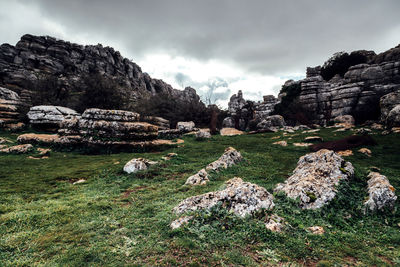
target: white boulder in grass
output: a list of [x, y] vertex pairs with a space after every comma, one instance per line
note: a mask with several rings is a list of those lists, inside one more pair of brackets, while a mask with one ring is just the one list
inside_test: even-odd
[[128, 174], [137, 172], [142, 170], [146, 170], [151, 165], [157, 164], [157, 162], [148, 160], [143, 158], [135, 158], [126, 163], [123, 169], [124, 172], [128, 173]]

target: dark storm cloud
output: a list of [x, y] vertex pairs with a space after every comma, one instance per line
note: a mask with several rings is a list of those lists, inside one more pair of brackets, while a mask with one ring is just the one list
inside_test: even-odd
[[198, 59], [202, 61], [216, 59], [236, 65], [244, 70], [269, 75], [279, 75], [294, 72], [304, 72], [304, 67], [320, 64], [336, 51], [346, 50], [367, 49], [383, 50], [395, 46], [400, 40], [396, 40], [400, 34], [400, 0], [345, 0], [328, 1], [314, 0], [279, 0], [274, 1], [204, 0], [199, 1], [177, 0], [110, 1], [54, 0], [37, 0], [35, 4], [42, 16], [65, 27], [70, 35], [81, 34], [100, 36], [105, 40], [111, 40], [127, 50], [134, 59], [139, 59], [145, 54], [158, 52]]

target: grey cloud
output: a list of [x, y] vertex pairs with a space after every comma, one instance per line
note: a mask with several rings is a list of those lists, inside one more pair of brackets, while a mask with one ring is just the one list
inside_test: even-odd
[[399, 0], [355, 0], [351, 1], [289, 0], [272, 1], [258, 0], [247, 1], [231, 0], [207, 0], [197, 1], [175, 0], [163, 1], [157, 0], [135, 1], [124, 1], [38, 0], [36, 3], [43, 16], [66, 27], [70, 33], [92, 33], [114, 41], [127, 49], [134, 58], [141, 58], [145, 53], [160, 52], [203, 60], [218, 59], [232, 63], [245, 70], [268, 75], [286, 74], [292, 72], [304, 72], [305, 67], [321, 64], [334, 52], [344, 50], [367, 49], [383, 50], [395, 46], [395, 43], [387, 43], [389, 33], [400, 35], [400, 22], [398, 18], [400, 4]]

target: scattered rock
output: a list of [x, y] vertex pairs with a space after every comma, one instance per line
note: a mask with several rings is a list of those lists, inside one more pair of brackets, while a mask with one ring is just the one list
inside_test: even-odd
[[399, 127], [400, 125], [400, 104], [399, 104], [395, 106], [389, 113], [386, 120], [386, 123], [389, 128], [395, 127]]
[[307, 147], [313, 145], [312, 143], [293, 143], [294, 146], [299, 147]]
[[313, 234], [318, 235], [323, 235], [325, 232], [324, 228], [320, 226], [311, 226], [313, 227], [308, 227], [307, 230]]
[[333, 119], [335, 120], [333, 120], [336, 125], [340, 127], [349, 128], [354, 127], [355, 121], [354, 117], [350, 115], [341, 115], [343, 116], [338, 116]]
[[240, 153], [235, 149], [231, 147], [228, 147], [223, 154], [219, 159], [209, 164], [205, 169], [201, 169], [199, 172], [194, 175], [189, 177], [186, 182], [185, 184], [190, 185], [202, 185], [206, 184], [209, 180], [208, 172], [211, 171], [219, 172], [221, 169], [225, 169], [240, 162], [243, 159]]
[[18, 154], [27, 153], [33, 150], [33, 146], [30, 144], [24, 144], [22, 145], [18, 145], [6, 148], [0, 150], [0, 152], [5, 153], [13, 153]]
[[301, 132], [304, 134], [309, 133], [313, 133], [318, 132], [321, 130], [319, 129], [311, 129], [313, 130], [308, 130]]
[[356, 129], [355, 132], [357, 134], [367, 134], [372, 132], [372, 130], [367, 128], [358, 128], [360, 129]]
[[353, 155], [353, 151], [351, 150], [346, 150], [342, 151], [337, 151], [337, 154], [344, 157], [352, 156]]
[[123, 167], [124, 172], [128, 173], [128, 174], [137, 172], [143, 170], [145, 170], [151, 165], [157, 164], [157, 162], [146, 160], [148, 159], [138, 158], [134, 158], [125, 164], [124, 169]]
[[287, 146], [287, 142], [285, 141], [279, 141], [272, 143], [275, 145], [279, 145], [285, 147]]
[[285, 220], [281, 217], [277, 215], [273, 214], [273, 215], [267, 217], [266, 223], [265, 224], [266, 228], [273, 232], [281, 233], [284, 230], [285, 226]]
[[377, 210], [381, 210], [385, 208], [393, 208], [394, 204], [397, 199], [395, 192], [395, 188], [391, 185], [388, 179], [383, 175], [377, 172], [370, 172], [368, 176], [369, 180], [368, 181], [368, 188], [369, 198], [364, 204], [365, 207], [372, 211]]
[[362, 148], [358, 150], [358, 152], [362, 153], [368, 156], [369, 157], [371, 157], [372, 153], [370, 149], [366, 148]]
[[8, 140], [10, 139], [2, 138], [0, 136], [0, 144], [8, 143], [12, 143], [12, 141]]
[[200, 140], [203, 139], [207, 139], [211, 138], [211, 135], [209, 131], [201, 130], [200, 130], [196, 132], [195, 135], [196, 139]]
[[387, 118], [390, 112], [396, 105], [400, 105], [400, 90], [399, 90], [395, 92], [392, 92], [381, 97], [380, 100], [381, 118], [381, 122], [386, 124]]
[[311, 136], [307, 137], [303, 140], [306, 142], [322, 142], [323, 140], [323, 138], [318, 136]]
[[374, 123], [370, 126], [371, 129], [376, 130], [383, 130], [384, 128], [382, 124]]
[[323, 149], [317, 152], [304, 155], [299, 160], [297, 166], [292, 175], [283, 183], [277, 185], [274, 191], [278, 192], [281, 191], [285, 192], [288, 197], [295, 199], [299, 198], [301, 208], [306, 209], [318, 209], [330, 202], [336, 195], [336, 188], [341, 180], [347, 179], [353, 176], [354, 172], [354, 169], [351, 163], [346, 161], [333, 151]]
[[350, 130], [347, 128], [339, 128], [339, 129], [332, 131], [335, 132], [342, 132]]
[[209, 209], [220, 203], [231, 212], [239, 216], [244, 217], [253, 213], [261, 209], [271, 210], [274, 206], [273, 197], [266, 189], [257, 185], [251, 183], [245, 182], [240, 178], [235, 177], [225, 183], [226, 188], [220, 191], [206, 193], [201, 195], [188, 198], [179, 203], [173, 210], [177, 214], [181, 214], [187, 212], [205, 209]]
[[193, 131], [195, 127], [195, 123], [192, 121], [188, 121], [190, 122], [178, 122], [176, 128], [177, 129], [182, 132], [189, 132]]
[[73, 182], [73, 185], [84, 183], [87, 181], [84, 179], [80, 179], [77, 181]]
[[193, 219], [193, 216], [183, 216], [173, 221], [170, 225], [171, 228], [174, 229], [180, 228], [182, 225], [187, 224], [188, 224], [191, 219]]
[[400, 127], [394, 127], [390, 130], [394, 133], [400, 133]]
[[41, 148], [37, 148], [38, 153], [39, 151], [39, 156], [48, 156], [50, 154], [51, 150], [52, 149]]
[[234, 128], [222, 128], [220, 131], [220, 135], [223, 136], [231, 136], [240, 135], [244, 134], [244, 132], [236, 129]]

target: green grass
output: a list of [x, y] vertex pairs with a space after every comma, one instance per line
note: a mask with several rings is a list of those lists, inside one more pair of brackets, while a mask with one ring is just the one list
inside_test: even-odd
[[[367, 196], [366, 187], [366, 176], [371, 166], [379, 167], [382, 174], [387, 176], [395, 188], [400, 189], [400, 135], [374, 136], [379, 145], [371, 147], [372, 152], [371, 158], [353, 150], [355, 155], [345, 158], [354, 164], [357, 176], [351, 181], [340, 185], [338, 197], [327, 206], [317, 211], [304, 211], [299, 209], [296, 201], [290, 200], [280, 194], [275, 197], [276, 207], [273, 212], [285, 218], [291, 226], [283, 234], [273, 233], [265, 228], [263, 215], [244, 219], [233, 216], [220, 208], [201, 213], [189, 224], [181, 229], [171, 230], [168, 224], [177, 217], [170, 210], [181, 201], [188, 197], [219, 189], [225, 181], [236, 176], [264, 187], [271, 192], [277, 183], [282, 182], [289, 176], [295, 167], [299, 157], [309, 152], [307, 148], [294, 147], [290, 143], [302, 141], [307, 134], [295, 135], [280, 138], [289, 142], [287, 148], [271, 144], [276, 141], [270, 138], [282, 133], [274, 133], [228, 137], [215, 136], [209, 141], [196, 141], [192, 136], [186, 136], [184, 147], [168, 149], [162, 152], [108, 154], [104, 155], [86, 155], [75, 152], [51, 152], [49, 159], [37, 160], [29, 159], [27, 155], [0, 155], [0, 266], [151, 266], [158, 265], [181, 266], [236, 266], [281, 265], [285, 266], [312, 265], [324, 266], [345, 265], [370, 265], [383, 266], [400, 265], [400, 205], [398, 200], [394, 210], [376, 214], [362, 215], [362, 203]], [[227, 146], [233, 146], [241, 152], [245, 159], [242, 163], [212, 176], [211, 181], [205, 186], [191, 187], [183, 186], [187, 178], [219, 157]], [[133, 157], [143, 157], [162, 162], [146, 171], [129, 175], [122, 173], [122, 166]], [[327, 141], [347, 136], [349, 133], [334, 133], [329, 128], [317, 133]], [[323, 236], [310, 235], [305, 228], [315, 225], [323, 226], [326, 232]], [[160, 158], [170, 152], [175, 152], [179, 155], [166, 163]], [[0, 136], [15, 141], [17, 136], [2, 132]], [[71, 183], [82, 178], [88, 180], [82, 184]]]

